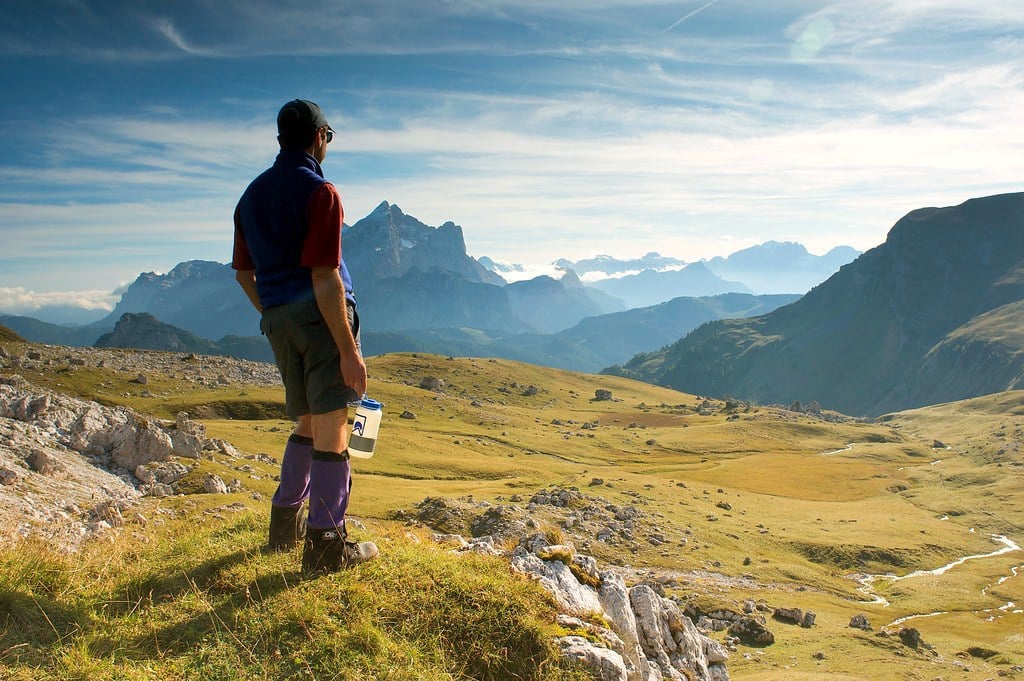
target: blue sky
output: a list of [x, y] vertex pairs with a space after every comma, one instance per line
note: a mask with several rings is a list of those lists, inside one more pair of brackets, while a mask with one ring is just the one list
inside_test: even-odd
[[627, 258], [653, 251], [690, 261], [729, 253], [767, 240], [798, 241], [817, 254], [842, 243], [864, 250], [882, 242], [890, 226], [910, 209], [1021, 189], [1024, 167], [1024, 4], [945, 0], [635, 2], [630, 0], [414, 0], [390, 2], [319, 0], [0, 0], [0, 133], [0, 311], [26, 313], [47, 301], [109, 307], [115, 289], [144, 271], [166, 271], [183, 259], [229, 260], [232, 207], [249, 180], [271, 162], [276, 152], [274, 118], [281, 103], [298, 96], [318, 101], [338, 133], [323, 167], [341, 191], [351, 224], [385, 199], [430, 225], [451, 220], [463, 226], [470, 255], [534, 265], [604, 253]]

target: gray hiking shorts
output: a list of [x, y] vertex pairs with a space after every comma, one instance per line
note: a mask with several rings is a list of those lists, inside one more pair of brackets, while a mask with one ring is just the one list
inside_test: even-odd
[[[265, 309], [262, 316], [261, 327], [270, 342], [286, 392], [286, 412], [292, 420], [307, 414], [322, 414], [344, 408], [350, 403], [359, 401], [363, 397], [344, 383], [341, 373], [338, 349], [315, 300], [290, 303]], [[348, 320], [357, 347], [360, 351], [359, 320], [354, 306], [349, 300], [346, 305]]]

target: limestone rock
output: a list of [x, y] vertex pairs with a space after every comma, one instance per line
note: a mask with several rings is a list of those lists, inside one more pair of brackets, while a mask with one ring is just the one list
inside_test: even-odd
[[[564, 654], [584, 663], [596, 678], [612, 678], [627, 681], [727, 681], [729, 677], [724, 664], [729, 654], [722, 645], [702, 635], [673, 601], [665, 598], [649, 585], [641, 583], [628, 590], [621, 575], [612, 570], [597, 572], [596, 561], [589, 557], [573, 555], [572, 546], [546, 546], [543, 534], [522, 541], [512, 554], [512, 567], [533, 577], [552, 594], [563, 612], [583, 618], [588, 614], [602, 616], [612, 629], [606, 634], [594, 630], [593, 625], [582, 628], [608, 643], [608, 648], [595, 648], [594, 643], [565, 642]], [[587, 580], [596, 579], [596, 588], [579, 583], [577, 573]]]
[[595, 681], [634, 681], [627, 674], [622, 656], [613, 650], [596, 646], [583, 637], [575, 636], [568, 636], [555, 639], [563, 656], [580, 663], [592, 672]]
[[155, 461], [166, 461], [172, 453], [173, 445], [170, 436], [152, 421], [133, 414], [126, 423], [114, 432], [111, 443], [111, 455], [114, 463], [122, 468], [133, 470], [140, 465]]
[[558, 560], [545, 561], [521, 546], [513, 551], [512, 564], [515, 569], [534, 578], [551, 593], [564, 612], [585, 618], [602, 612], [601, 604], [594, 589], [580, 584], [572, 573], [568, 565]]
[[222, 478], [215, 474], [207, 474], [203, 488], [205, 492], [213, 494], [227, 494], [229, 490], [227, 485]]
[[134, 471], [135, 477], [142, 483], [150, 485], [159, 484], [173, 486], [189, 473], [191, 469], [184, 465], [176, 462], [153, 462], [138, 466]]
[[61, 474], [66, 472], [66, 468], [55, 456], [51, 456], [45, 449], [38, 448], [34, 448], [25, 459], [30, 469], [44, 476], [52, 476]]

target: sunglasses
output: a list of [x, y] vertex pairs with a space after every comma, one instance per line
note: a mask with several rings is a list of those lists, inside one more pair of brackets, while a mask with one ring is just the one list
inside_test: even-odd
[[326, 141], [327, 143], [331, 143], [333, 139], [334, 135], [334, 131], [331, 128], [327, 127], [326, 130]]

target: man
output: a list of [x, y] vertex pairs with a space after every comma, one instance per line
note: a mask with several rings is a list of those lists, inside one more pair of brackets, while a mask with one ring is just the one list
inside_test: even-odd
[[377, 556], [377, 547], [371, 542], [349, 543], [344, 525], [351, 487], [351, 474], [346, 446], [347, 406], [365, 394], [367, 376], [359, 345], [359, 328], [350, 276], [341, 255], [342, 204], [336, 188], [324, 179], [321, 165], [334, 134], [318, 104], [298, 98], [283, 105], [277, 117], [280, 152], [272, 166], [256, 178], [243, 193], [234, 213], [234, 246], [232, 267], [236, 270], [236, 279], [261, 315], [261, 329], [269, 339], [286, 391], [286, 412], [298, 423], [285, 448], [279, 485], [272, 500], [269, 540], [270, 551], [290, 550], [304, 535], [300, 511], [304, 501], [309, 500], [302, 564], [305, 575], [336, 571]]

